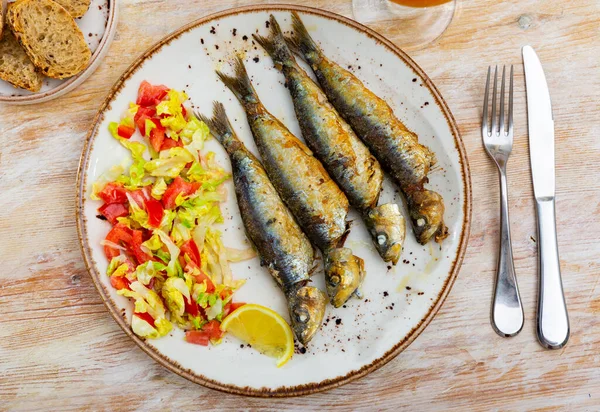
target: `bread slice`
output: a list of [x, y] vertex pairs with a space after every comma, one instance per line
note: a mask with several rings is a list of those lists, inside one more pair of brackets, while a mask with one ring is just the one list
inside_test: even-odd
[[12, 33], [8, 29], [4, 29], [3, 37], [0, 41], [0, 78], [10, 83], [16, 87], [24, 88], [33, 92], [40, 91], [42, 84], [43, 76], [35, 70], [36, 68], [29, 58]]
[[61, 79], [73, 76], [81, 72], [88, 64], [91, 57], [91, 52], [81, 31], [70, 14], [59, 4], [51, 0], [18, 0], [9, 7], [7, 14], [7, 21], [15, 36], [35, 65], [42, 73], [49, 77]]
[[5, 2], [4, 0], [0, 0], [0, 41], [2, 38], [4, 23], [4, 10]]
[[87, 11], [90, 5], [91, 0], [53, 0], [62, 6], [68, 11], [71, 16], [75, 18], [82, 17]]

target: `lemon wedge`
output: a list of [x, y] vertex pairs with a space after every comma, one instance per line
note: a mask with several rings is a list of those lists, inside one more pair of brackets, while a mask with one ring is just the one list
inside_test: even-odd
[[240, 307], [227, 316], [220, 325], [222, 331], [227, 332], [239, 339], [251, 345], [253, 348], [266, 355], [277, 359], [277, 367], [280, 367], [287, 363], [294, 353], [294, 339], [292, 330], [286, 321], [278, 314], [269, 308], [255, 304], [247, 304]]

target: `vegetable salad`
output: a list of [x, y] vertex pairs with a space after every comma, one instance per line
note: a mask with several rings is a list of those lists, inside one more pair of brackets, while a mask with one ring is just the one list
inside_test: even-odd
[[222, 337], [220, 322], [232, 311], [242, 304], [232, 302], [233, 293], [243, 284], [243, 280], [234, 280], [228, 263], [254, 257], [252, 249], [242, 251], [226, 248], [223, 244], [220, 232], [212, 226], [223, 221], [219, 205], [226, 199], [227, 194], [223, 184], [230, 176], [217, 163], [212, 152], [202, 153], [204, 142], [211, 137], [207, 126], [189, 113], [184, 104], [189, 98], [184, 92], [150, 84], [145, 81], [140, 85], [136, 102], [132, 103], [120, 122], [113, 122], [108, 126], [112, 136], [131, 152], [132, 162], [127, 166], [114, 166], [94, 184], [92, 199], [103, 201], [98, 217], [111, 223], [111, 228], [102, 244], [109, 263], [107, 273], [117, 293], [133, 300], [134, 312], [131, 322], [134, 333], [143, 338], [158, 338], [170, 333], [174, 324], [186, 331], [186, 341], [203, 345], [219, 343]]

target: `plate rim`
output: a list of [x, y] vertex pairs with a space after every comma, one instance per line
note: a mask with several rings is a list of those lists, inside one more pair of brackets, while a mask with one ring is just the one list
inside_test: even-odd
[[118, 13], [118, 0], [107, 0], [109, 12], [104, 34], [91, 58], [86, 68], [80, 73], [73, 77], [69, 78], [58, 86], [45, 92], [37, 92], [33, 94], [25, 95], [0, 95], [0, 103], [15, 105], [23, 105], [47, 102], [63, 95], [71, 91], [79, 86], [93, 74], [105, 56], [111, 44], [116, 32]]
[[[411, 344], [423, 331], [435, 317], [450, 292], [460, 270], [468, 244], [472, 213], [472, 199], [471, 176], [467, 154], [458, 126], [447, 104], [427, 74], [401, 49], [382, 35], [367, 27], [349, 18], [333, 12], [306, 6], [286, 4], [264, 4], [237, 7], [215, 12], [186, 24], [162, 38], [143, 53], [125, 70], [110, 90], [99, 109], [86, 136], [77, 172], [75, 213], [79, 243], [86, 268], [108, 311], [124, 332], [147, 354], [158, 363], [172, 372], [202, 386], [232, 394], [259, 397], [286, 397], [306, 395], [333, 389], [365, 376], [383, 366], [393, 359]], [[405, 337], [384, 354], [367, 365], [338, 377], [317, 382], [287, 387], [269, 388], [254, 388], [222, 383], [193, 372], [159, 352], [133, 333], [101, 282], [91, 254], [91, 249], [84, 238], [86, 218], [83, 214], [84, 193], [86, 181], [85, 171], [98, 127], [104, 118], [104, 112], [110, 108], [111, 102], [127, 81], [147, 59], [177, 38], [196, 27], [219, 18], [238, 14], [265, 11], [295, 11], [331, 19], [355, 29], [378, 41], [401, 59], [423, 79], [423, 83], [431, 92], [441, 110], [454, 138], [454, 142], [459, 155], [465, 202], [464, 206], [461, 237], [450, 273], [435, 301], [426, 315]]]

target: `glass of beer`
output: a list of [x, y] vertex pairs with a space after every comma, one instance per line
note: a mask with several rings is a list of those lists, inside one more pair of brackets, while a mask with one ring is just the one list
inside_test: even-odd
[[372, 28], [384, 34], [405, 50], [414, 50], [423, 48], [441, 36], [450, 24], [454, 15], [456, 7], [456, 0], [353, 0], [353, 13], [355, 20]]

